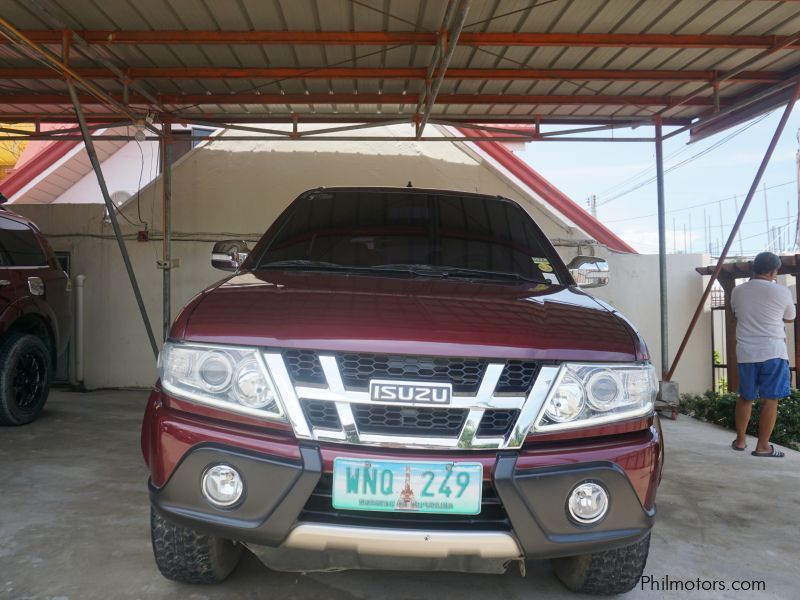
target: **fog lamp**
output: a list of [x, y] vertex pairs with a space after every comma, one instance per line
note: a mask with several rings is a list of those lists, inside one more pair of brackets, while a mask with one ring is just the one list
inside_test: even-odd
[[242, 496], [244, 489], [244, 484], [241, 476], [236, 469], [228, 465], [216, 465], [207, 469], [202, 480], [202, 492], [206, 499], [212, 504], [219, 507], [227, 507], [232, 505], [239, 501]]
[[568, 500], [568, 509], [571, 516], [574, 520], [582, 524], [589, 524], [597, 522], [604, 517], [607, 512], [609, 504], [609, 499], [608, 494], [604, 487], [597, 483], [589, 481], [586, 481], [573, 488]]

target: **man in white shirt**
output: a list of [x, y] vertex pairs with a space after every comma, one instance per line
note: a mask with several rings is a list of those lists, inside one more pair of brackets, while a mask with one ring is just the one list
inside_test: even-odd
[[736, 346], [739, 380], [739, 395], [735, 413], [737, 436], [732, 445], [733, 450], [742, 451], [746, 448], [746, 430], [750, 419], [753, 401], [759, 396], [762, 403], [760, 414], [758, 443], [751, 455], [763, 457], [783, 457], [784, 453], [776, 449], [769, 442], [777, 417], [777, 401], [790, 395], [790, 376], [784, 324], [792, 322], [796, 316], [795, 304], [790, 290], [775, 283], [782, 262], [776, 254], [764, 252], [756, 256], [753, 262], [753, 276], [751, 280], [734, 288], [731, 299], [731, 304], [736, 320]]

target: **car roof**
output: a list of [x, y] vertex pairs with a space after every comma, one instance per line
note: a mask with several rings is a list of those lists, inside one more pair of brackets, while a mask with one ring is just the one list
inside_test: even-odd
[[13, 212], [5, 206], [0, 206], [0, 216], [1, 216], [32, 227], [36, 229], [35, 223], [32, 220], [28, 218]]
[[338, 193], [339, 192], [370, 192], [393, 193], [402, 193], [408, 195], [432, 195], [448, 196], [471, 197], [478, 199], [490, 199], [508, 202], [519, 205], [516, 201], [503, 196], [449, 189], [427, 188], [400, 186], [336, 186], [334, 187], [321, 187], [312, 189], [305, 192], [300, 196], [310, 195], [320, 192]]

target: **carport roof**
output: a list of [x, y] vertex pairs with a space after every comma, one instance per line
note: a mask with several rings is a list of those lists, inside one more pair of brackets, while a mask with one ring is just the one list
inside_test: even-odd
[[[800, 2], [793, 0], [594, 0], [484, 1], [368, 0], [207, 2], [200, 0], [145, 0], [99, 3], [92, 0], [4, 0], [2, 32], [9, 34], [8, 24], [30, 42], [62, 60], [62, 41], [69, 40], [68, 64], [71, 71], [135, 111], [168, 114], [174, 119], [231, 122], [425, 120], [425, 105], [431, 103], [428, 119], [464, 123], [576, 123], [611, 124], [638, 121], [686, 125], [700, 118], [709, 133], [784, 103], [800, 78]], [[31, 52], [0, 37], [0, 122], [74, 120], [63, 72], [42, 65]], [[89, 120], [104, 121], [122, 117], [107, 104], [87, 94], [85, 111]], [[441, 88], [436, 94], [435, 80], [443, 73]], [[448, 46], [454, 50], [447, 65]]]

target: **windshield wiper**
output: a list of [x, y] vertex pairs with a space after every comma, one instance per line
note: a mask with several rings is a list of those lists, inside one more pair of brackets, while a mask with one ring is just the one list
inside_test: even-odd
[[397, 272], [405, 271], [419, 276], [440, 277], [467, 277], [482, 278], [505, 279], [513, 279], [542, 284], [551, 285], [551, 282], [544, 279], [537, 279], [525, 276], [516, 272], [495, 271], [462, 267], [446, 266], [440, 266], [421, 264], [386, 264], [384, 265], [377, 265], [367, 268], [370, 270], [383, 270]]
[[497, 271], [449, 266], [440, 266], [424, 264], [397, 263], [366, 266], [353, 266], [324, 261], [299, 259], [266, 262], [258, 265], [257, 269], [285, 269], [363, 272], [402, 273], [423, 277], [436, 277], [441, 278], [456, 277], [492, 279], [511, 279], [539, 284], [552, 285], [548, 280], [528, 277], [516, 272]]
[[333, 270], [349, 270], [349, 267], [335, 263], [323, 261], [298, 259], [275, 261], [266, 263], [262, 263], [257, 266], [257, 269], [310, 269]]

